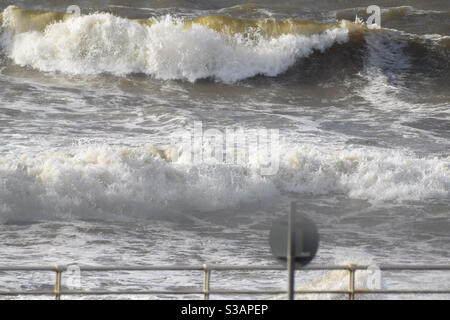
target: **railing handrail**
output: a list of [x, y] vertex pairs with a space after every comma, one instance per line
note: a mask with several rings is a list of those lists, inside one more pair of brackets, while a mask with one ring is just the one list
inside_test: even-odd
[[[286, 266], [282, 265], [203, 265], [199, 266], [185, 265], [167, 265], [113, 266], [95, 266], [72, 264], [66, 265], [42, 266], [0, 266], [0, 272], [41, 271], [55, 272], [55, 283], [54, 290], [0, 291], [0, 296], [8, 296], [25, 295], [29, 296], [46, 295], [53, 295], [58, 301], [62, 295], [79, 295], [84, 296], [91, 295], [152, 295], [156, 294], [177, 295], [201, 294], [207, 301], [212, 294], [220, 295], [245, 294], [250, 295], [275, 294], [287, 294], [286, 290], [223, 290], [210, 288], [210, 280], [212, 271], [278, 271], [288, 270]], [[203, 289], [181, 290], [88, 290], [61, 290], [61, 283], [62, 274], [67, 271], [69, 267], [74, 265], [81, 271], [97, 272], [108, 271], [200, 271], [204, 273]], [[355, 272], [362, 270], [368, 270], [374, 265], [347, 264], [349, 265], [311, 265], [304, 267], [296, 267], [296, 271], [319, 271], [344, 270], [349, 272], [349, 283], [348, 290], [294, 290], [294, 294], [347, 294], [350, 300], [354, 299], [356, 294], [450, 294], [450, 289], [398, 289], [388, 290], [384, 289], [368, 290], [360, 290], [355, 287]], [[450, 271], [450, 265], [420, 264], [384, 264], [376, 265], [376, 269], [387, 271]]]
[[[72, 264], [65, 265], [43, 266], [0, 266], [0, 271], [6, 272], [11, 271], [65, 271], [70, 266], [75, 265], [81, 270], [96, 272], [99, 271], [204, 271], [205, 269], [213, 271], [275, 271], [286, 270], [286, 266], [278, 264], [274, 265], [185, 265], [139, 265], [99, 266]], [[450, 270], [450, 265], [418, 264], [382, 264], [375, 266], [381, 270], [388, 271], [402, 270], [409, 271], [419, 270], [428, 271], [443, 271]], [[347, 265], [310, 265], [302, 267], [300, 266], [296, 267], [296, 271], [307, 270], [311, 271], [315, 270], [319, 271], [336, 270], [366, 270], [372, 265], [364, 265], [351, 264]]]

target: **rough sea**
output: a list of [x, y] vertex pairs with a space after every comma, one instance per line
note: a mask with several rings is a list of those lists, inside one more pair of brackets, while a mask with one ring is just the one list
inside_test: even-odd
[[[57, 0], [0, 0], [0, 266], [19, 266], [66, 264], [103, 266], [128, 265], [218, 264], [241, 265], [277, 264], [271, 254], [268, 239], [272, 223], [288, 214], [291, 201], [297, 201], [299, 211], [315, 222], [320, 234], [320, 246], [314, 264], [449, 264], [450, 247], [450, 2], [446, 0], [412, 1], [280, 0], [228, 1], [210, 0], [105, 0], [97, 1]], [[81, 273], [81, 289], [184, 289], [201, 288], [203, 277], [200, 272], [157, 272]], [[286, 288], [286, 272], [214, 272], [210, 283], [214, 289], [277, 289]], [[390, 289], [449, 289], [449, 272], [382, 272], [382, 287]], [[15, 290], [52, 289], [54, 274], [0, 272], [0, 291]], [[348, 280], [342, 272], [298, 272], [298, 287], [346, 289]], [[380, 28], [365, 25], [370, 4], [380, 6]], [[381, 295], [376, 298], [427, 298], [431, 296]], [[168, 298], [162, 295], [97, 298]], [[252, 296], [231, 296], [238, 299]]]

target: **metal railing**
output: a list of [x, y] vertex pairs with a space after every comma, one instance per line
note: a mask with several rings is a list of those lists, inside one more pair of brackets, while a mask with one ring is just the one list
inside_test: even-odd
[[[204, 273], [203, 288], [191, 290], [77, 290], [62, 290], [62, 281], [63, 273], [67, 271], [69, 267], [56, 265], [47, 267], [41, 266], [17, 267], [0, 267], [0, 272], [55, 272], [54, 290], [4, 291], [0, 291], [0, 296], [18, 296], [23, 295], [30, 296], [53, 295], [57, 301], [63, 296], [93, 296], [116, 295], [186, 295], [197, 294], [202, 295], [205, 300], [209, 299], [211, 295], [272, 295], [287, 294], [288, 290], [225, 290], [211, 289], [210, 282], [212, 271], [247, 271], [251, 272], [260, 271], [280, 271], [287, 270], [286, 266], [278, 265], [238, 266], [218, 266], [214, 265], [190, 266], [177, 265], [171, 266], [110, 266], [106, 267], [92, 266], [77, 266], [82, 272], [135, 271], [198, 271]], [[349, 300], [354, 300], [356, 295], [367, 294], [450, 294], [450, 288], [430, 290], [412, 289], [400, 289], [390, 290], [386, 289], [376, 290], [367, 290], [357, 289], [355, 285], [355, 276], [357, 271], [369, 270], [367, 265], [312, 265], [304, 267], [299, 267], [297, 271], [304, 271], [309, 270], [324, 271], [343, 270], [348, 271], [348, 290], [295, 290], [295, 294], [347, 294]], [[379, 270], [386, 271], [450, 271], [450, 265], [378, 265]]]

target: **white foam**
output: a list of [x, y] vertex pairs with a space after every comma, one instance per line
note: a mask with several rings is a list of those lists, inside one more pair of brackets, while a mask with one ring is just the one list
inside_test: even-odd
[[238, 34], [227, 35], [213, 31], [198, 24], [186, 29], [182, 21], [167, 15], [148, 27], [130, 20], [103, 13], [71, 18], [64, 21], [48, 25], [44, 32], [34, 31], [16, 34], [11, 38], [9, 43], [3, 45], [14, 62], [22, 66], [29, 66], [44, 71], [57, 71], [73, 74], [90, 74], [109, 73], [119, 75], [134, 73], [145, 73], [160, 79], [182, 79], [192, 81], [203, 78], [213, 78], [226, 82], [233, 82], [260, 74], [268, 76], [275, 76], [285, 71], [300, 58], [308, 56], [315, 50], [324, 50], [337, 42], [344, 42], [348, 40], [348, 30], [344, 28], [335, 28], [316, 35], [286, 34], [276, 37], [256, 37], [249, 40]]
[[365, 148], [345, 150], [305, 146], [298, 147], [287, 153], [281, 170], [276, 180], [277, 184], [284, 190], [294, 192], [318, 194], [336, 193], [345, 193], [351, 198], [368, 200], [373, 202], [388, 201], [397, 201], [420, 200], [431, 198], [448, 198], [450, 188], [450, 158], [439, 159], [435, 157], [425, 158], [419, 158], [401, 151], [374, 149]]
[[71, 216], [86, 218], [129, 217], [145, 217], [173, 212], [184, 213], [232, 208], [242, 204], [255, 204], [273, 199], [281, 193], [292, 192], [303, 194], [317, 194], [340, 193], [352, 198], [374, 201], [397, 201], [433, 198], [449, 199], [450, 185], [449, 158], [419, 158], [401, 152], [371, 149], [335, 150], [310, 146], [284, 146], [279, 172], [272, 176], [260, 176], [256, 164], [251, 162], [240, 165], [228, 165], [206, 161], [202, 164], [190, 164], [184, 160], [172, 162], [170, 152], [164, 152], [153, 147], [131, 147], [127, 148], [91, 145], [72, 148], [64, 152], [0, 156], [0, 216], [4, 219], [30, 219], [53, 218], [64, 219]]
[[113, 148], [105, 146], [89, 146], [80, 148], [67, 153], [49, 153], [14, 156], [0, 156], [0, 203], [4, 204], [0, 209], [1, 215], [11, 219], [45, 218], [54, 216], [62, 218], [70, 216], [86, 218], [116, 216], [144, 217], [167, 212], [188, 212], [192, 210], [206, 211], [234, 206], [242, 202], [250, 202], [259, 201], [258, 196], [276, 192], [274, 188], [260, 177], [250, 173], [246, 174], [243, 168], [232, 169], [222, 166], [208, 166], [186, 167], [180, 168], [161, 159], [156, 155], [153, 148]]

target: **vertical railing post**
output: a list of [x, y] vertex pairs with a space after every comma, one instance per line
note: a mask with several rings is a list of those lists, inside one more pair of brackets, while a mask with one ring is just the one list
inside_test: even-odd
[[60, 300], [61, 296], [60, 291], [61, 293], [61, 286], [62, 268], [61, 270], [57, 264], [55, 267], [55, 272], [56, 272], [55, 276], [55, 280], [54, 293], [55, 300]]
[[288, 232], [287, 255], [288, 279], [288, 300], [294, 300], [295, 296], [294, 291], [295, 293], [295, 233], [295, 224], [296, 206], [296, 202], [292, 202], [288, 221]]
[[211, 271], [206, 264], [203, 265], [204, 273], [204, 284], [203, 288], [204, 296], [204, 300], [209, 300], [210, 294], [209, 295], [210, 287], [210, 283]]
[[355, 298], [355, 274], [356, 270], [354, 266], [353, 265], [349, 265], [349, 292], [350, 290], [349, 296], [349, 300], [354, 300]]

